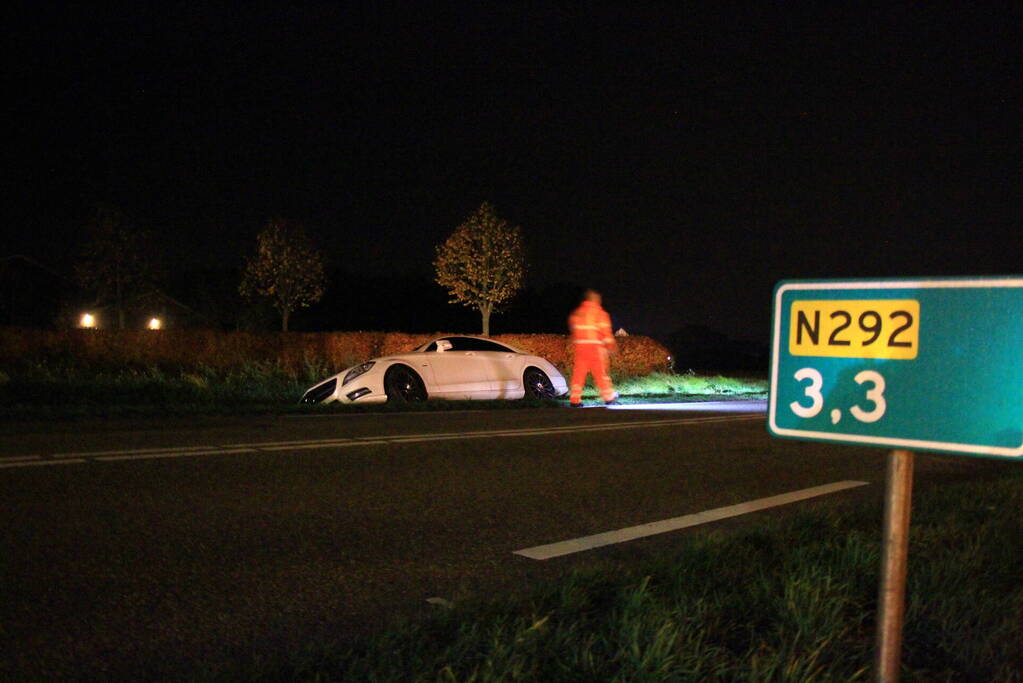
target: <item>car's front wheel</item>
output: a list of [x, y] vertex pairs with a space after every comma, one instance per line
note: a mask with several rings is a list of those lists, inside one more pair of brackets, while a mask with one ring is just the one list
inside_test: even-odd
[[404, 365], [395, 365], [388, 369], [385, 375], [384, 382], [385, 393], [389, 402], [420, 402], [426, 400], [427, 394], [425, 386], [419, 375], [412, 369]]
[[536, 368], [531, 367], [526, 369], [523, 376], [524, 398], [528, 400], [533, 400], [552, 399], [556, 397], [556, 391], [551, 381], [545, 372]]

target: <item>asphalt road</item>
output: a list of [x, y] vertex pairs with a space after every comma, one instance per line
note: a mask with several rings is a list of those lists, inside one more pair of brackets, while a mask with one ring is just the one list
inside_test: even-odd
[[[804, 502], [698, 527], [542, 561], [513, 554], [517, 550], [661, 520], [838, 481], [857, 480], [871, 484], [815, 500], [821, 505], [857, 498], [879, 507], [884, 475], [883, 451], [770, 439], [756, 405], [731, 404], [686, 410], [521, 410], [222, 418], [184, 418], [4, 425], [0, 441], [0, 588], [0, 676], [19, 679], [114, 675], [143, 661], [163, 663], [169, 671], [190, 660], [300, 646], [311, 638], [346, 638], [380, 629], [397, 617], [437, 608], [428, 599], [458, 600], [497, 591], [518, 591], [572, 568], [611, 561], [624, 562], [668, 549], [707, 529], [756, 524], [758, 519], [810, 504]], [[996, 475], [1001, 462], [920, 456], [917, 463], [917, 487], [939, 486], [946, 480]]]

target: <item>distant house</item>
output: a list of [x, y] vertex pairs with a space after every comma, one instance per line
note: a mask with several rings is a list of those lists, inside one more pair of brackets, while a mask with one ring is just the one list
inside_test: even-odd
[[[216, 326], [207, 317], [173, 297], [158, 289], [153, 288], [139, 293], [128, 300], [126, 304], [129, 311], [127, 322], [127, 328], [140, 329], [150, 326], [150, 320], [158, 319], [160, 327], [188, 328], [195, 327], [207, 327]], [[113, 306], [106, 306], [104, 310], [112, 311]]]
[[[78, 326], [84, 313], [90, 313], [97, 327], [113, 327], [117, 316], [113, 304], [108, 301], [97, 301], [70, 277], [28, 256], [17, 254], [0, 258], [0, 326], [45, 328]], [[160, 319], [160, 327], [206, 327], [217, 326], [204, 315], [159, 289], [152, 288], [134, 294], [125, 301], [127, 329], [141, 329], [147, 327], [153, 318]]]
[[628, 332], [623, 328], [619, 328], [614, 334], [614, 336], [619, 337], [625, 337], [629, 336]]

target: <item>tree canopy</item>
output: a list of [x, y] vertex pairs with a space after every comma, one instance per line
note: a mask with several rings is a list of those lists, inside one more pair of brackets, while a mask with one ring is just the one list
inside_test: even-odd
[[316, 302], [323, 296], [325, 288], [324, 261], [322, 255], [301, 225], [275, 219], [270, 221], [257, 236], [257, 253], [247, 260], [238, 291], [245, 297], [268, 297], [280, 314], [282, 331], [288, 330], [291, 313], [301, 307], [307, 307]]
[[112, 304], [117, 314], [117, 326], [124, 330], [126, 311], [140, 295], [151, 290], [161, 271], [152, 253], [152, 241], [150, 232], [140, 228], [118, 207], [102, 205], [97, 207], [88, 228], [89, 237], [75, 270], [78, 281], [86, 289], [96, 294], [98, 304]]
[[459, 303], [479, 310], [482, 317], [482, 335], [490, 335], [490, 316], [502, 304], [510, 300], [522, 288], [526, 269], [521, 227], [511, 225], [497, 216], [494, 207], [488, 202], [483, 202], [479, 208], [454, 230], [447, 240], [437, 247], [434, 263], [437, 283], [446, 288], [451, 296], [450, 303]]

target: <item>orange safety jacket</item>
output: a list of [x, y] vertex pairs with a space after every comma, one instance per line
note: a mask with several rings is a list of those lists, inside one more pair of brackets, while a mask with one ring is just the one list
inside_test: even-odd
[[616, 342], [612, 332], [612, 328], [609, 314], [597, 302], [585, 301], [570, 314], [568, 322], [573, 343], [577, 345], [601, 345], [610, 350], [616, 348]]

